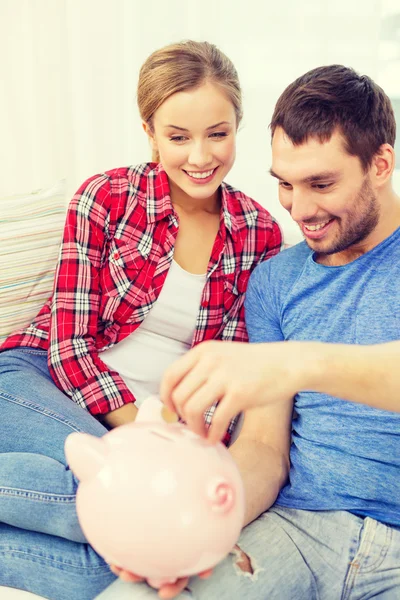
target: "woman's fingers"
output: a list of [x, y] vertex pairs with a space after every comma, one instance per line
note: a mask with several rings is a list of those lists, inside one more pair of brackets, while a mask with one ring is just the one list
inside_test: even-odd
[[171, 599], [178, 595], [184, 590], [188, 583], [189, 578], [185, 577], [186, 578], [178, 579], [174, 584], [167, 584], [161, 587], [158, 593], [159, 597], [165, 600]]
[[144, 578], [133, 573], [125, 570], [115, 565], [109, 565], [111, 570], [116, 576], [120, 577], [123, 581], [136, 583], [144, 580]]

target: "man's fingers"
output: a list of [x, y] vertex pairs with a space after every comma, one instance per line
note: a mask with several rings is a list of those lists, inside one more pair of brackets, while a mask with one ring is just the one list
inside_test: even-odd
[[[172, 392], [172, 402], [181, 416], [186, 419], [188, 408], [188, 401], [190, 402], [195, 396], [197, 399], [198, 392], [206, 385], [210, 370], [207, 366], [201, 363], [197, 363], [186, 375], [175, 388]], [[202, 411], [195, 411], [196, 413]]]
[[172, 411], [176, 412], [176, 408], [172, 399], [172, 392], [183, 378], [190, 372], [197, 362], [198, 356], [197, 347], [184, 355], [165, 370], [160, 386], [160, 399]]
[[230, 422], [240, 411], [236, 404], [234, 396], [228, 394], [221, 398], [221, 399], [215, 410], [210, 426], [207, 432], [207, 439], [212, 443], [216, 443], [222, 440], [228, 427]]
[[204, 421], [204, 413], [218, 401], [223, 395], [223, 386], [220, 382], [210, 379], [203, 384], [190, 398], [185, 404], [183, 408], [183, 417], [188, 426], [194, 431], [200, 435], [208, 437]]

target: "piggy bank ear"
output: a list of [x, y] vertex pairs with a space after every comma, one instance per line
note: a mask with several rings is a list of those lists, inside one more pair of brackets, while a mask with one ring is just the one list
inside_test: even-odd
[[207, 497], [211, 505], [212, 511], [218, 513], [227, 513], [232, 509], [235, 503], [235, 491], [231, 483], [230, 483], [225, 479], [221, 477], [214, 479], [207, 484]]
[[136, 418], [135, 422], [164, 422], [162, 415], [163, 404], [157, 395], [153, 395], [146, 398], [143, 402], [139, 408]]
[[106, 453], [106, 447], [103, 440], [94, 436], [88, 434], [75, 432], [69, 435], [66, 440], [64, 448], [67, 461], [71, 469], [79, 480], [81, 481], [95, 476], [100, 469], [104, 466]]

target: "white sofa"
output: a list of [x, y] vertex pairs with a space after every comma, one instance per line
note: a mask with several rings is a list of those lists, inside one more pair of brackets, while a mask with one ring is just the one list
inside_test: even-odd
[[44, 600], [43, 598], [31, 593], [22, 590], [0, 586], [0, 596], [1, 600]]
[[[51, 294], [53, 277], [66, 210], [65, 189], [65, 181], [60, 181], [49, 188], [29, 194], [23, 194], [0, 198], [0, 341], [14, 330], [28, 323]], [[0, 600], [40, 600], [39, 596], [20, 590], [0, 586]]]

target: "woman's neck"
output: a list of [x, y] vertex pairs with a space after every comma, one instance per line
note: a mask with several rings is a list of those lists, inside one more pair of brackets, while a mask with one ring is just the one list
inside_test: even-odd
[[170, 181], [170, 193], [171, 201], [178, 213], [181, 211], [190, 214], [190, 213], [205, 212], [213, 214], [219, 214], [221, 202], [219, 189], [217, 189], [213, 195], [207, 198], [196, 199], [191, 197]]

